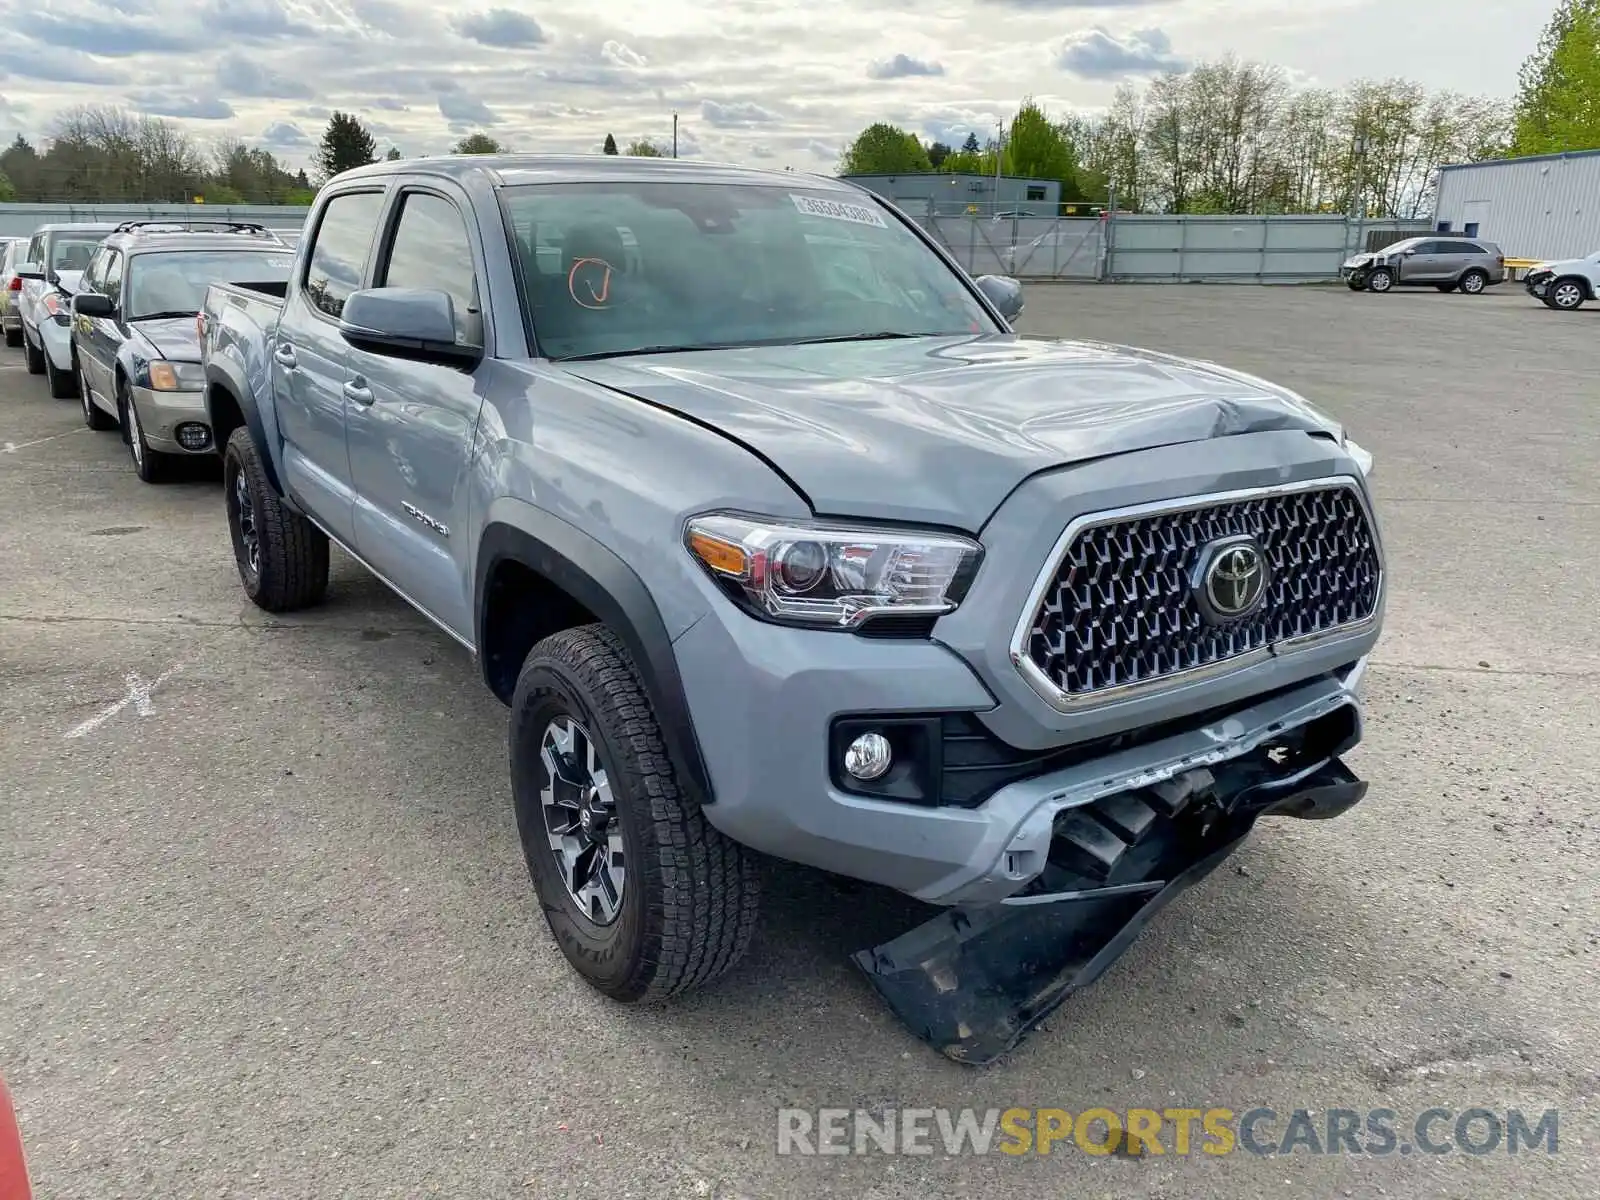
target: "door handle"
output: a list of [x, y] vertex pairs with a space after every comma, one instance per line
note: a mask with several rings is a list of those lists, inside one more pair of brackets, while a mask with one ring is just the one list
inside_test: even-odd
[[355, 381], [348, 381], [343, 386], [343, 393], [346, 399], [352, 403], [365, 407], [371, 406], [375, 400], [373, 392], [363, 383]]
[[287, 369], [293, 369], [297, 367], [297, 357], [292, 346], [285, 344], [279, 344], [274, 348], [273, 357], [277, 363]]

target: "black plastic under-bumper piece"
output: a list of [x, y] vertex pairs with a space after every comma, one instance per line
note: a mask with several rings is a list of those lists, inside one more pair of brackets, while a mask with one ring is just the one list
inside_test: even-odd
[[1060, 815], [1048, 867], [1030, 891], [999, 904], [973, 909], [952, 908], [891, 941], [852, 956], [891, 1008], [913, 1031], [956, 1061], [980, 1065], [1004, 1055], [1076, 990], [1092, 983], [1123, 953], [1160, 909], [1223, 863], [1265, 814], [1321, 819], [1343, 813], [1363, 797], [1367, 787], [1332, 754], [1325, 738], [1332, 733], [1341, 752], [1359, 733], [1344, 738], [1327, 726], [1302, 749], [1324, 751], [1310, 762], [1255, 756], [1209, 770], [1196, 769], [1150, 789], [1113, 796]]

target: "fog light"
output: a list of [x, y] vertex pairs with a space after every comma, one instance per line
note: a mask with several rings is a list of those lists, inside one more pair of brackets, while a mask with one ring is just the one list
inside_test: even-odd
[[877, 780], [888, 771], [892, 762], [892, 753], [889, 741], [882, 733], [869, 732], [860, 735], [851, 742], [844, 756], [845, 770], [855, 779], [865, 781]]
[[178, 426], [175, 432], [178, 441], [186, 450], [197, 451], [206, 449], [211, 444], [211, 435], [209, 430], [205, 425], [196, 423], [186, 423]]

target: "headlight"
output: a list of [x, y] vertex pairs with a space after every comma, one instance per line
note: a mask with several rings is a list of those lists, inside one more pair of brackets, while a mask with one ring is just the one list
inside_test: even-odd
[[691, 519], [685, 532], [685, 546], [737, 602], [761, 616], [787, 623], [823, 628], [852, 629], [879, 615], [940, 615], [956, 608], [983, 553], [978, 543], [954, 535], [757, 519], [720, 514]]
[[1373, 455], [1353, 440], [1345, 437], [1343, 445], [1346, 452], [1356, 463], [1363, 476], [1367, 477], [1371, 475], [1374, 465]]
[[202, 390], [204, 386], [204, 367], [198, 363], [174, 362], [157, 360], [148, 363], [149, 386], [155, 391], [183, 391]]

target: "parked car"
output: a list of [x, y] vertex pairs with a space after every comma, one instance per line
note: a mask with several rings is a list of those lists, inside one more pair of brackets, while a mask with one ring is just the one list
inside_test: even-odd
[[1600, 298], [1600, 251], [1583, 258], [1539, 263], [1527, 272], [1524, 281], [1528, 293], [1541, 300], [1549, 307], [1565, 311], [1577, 310], [1587, 301]]
[[247, 281], [281, 288], [289, 275], [293, 250], [258, 227], [240, 226], [233, 232], [186, 232], [163, 225], [133, 225], [107, 237], [84, 273], [72, 306], [76, 382], [86, 424], [97, 430], [120, 429], [140, 479], [153, 483], [164, 477], [174, 457], [211, 453], [215, 449], [205, 411], [197, 318], [209, 285], [216, 281]]
[[[244, 593], [273, 613], [316, 604], [327, 593], [330, 543], [343, 545], [478, 660], [489, 688], [510, 707], [511, 788], [527, 866], [554, 939], [583, 978], [618, 1001], [662, 999], [714, 978], [740, 958], [757, 919], [756, 851], [898, 889], [947, 911], [856, 960], [907, 1024], [962, 1062], [993, 1059], [1114, 958], [1156, 910], [1223, 860], [1262, 816], [1333, 817], [1366, 792], [1339, 757], [1361, 737], [1359, 684], [1382, 623], [1384, 560], [1366, 476], [1371, 460], [1336, 423], [1284, 388], [1221, 366], [1156, 352], [1014, 334], [1021, 286], [1003, 277], [972, 278], [912, 221], [843, 180], [639, 159], [500, 156], [383, 162], [341, 174], [319, 191], [287, 289], [215, 284], [205, 297], [203, 357], [210, 422], [224, 450], [224, 506]], [[834, 270], [831, 257], [860, 247], [875, 271]], [[557, 264], [522, 234], [560, 231]]]
[[14, 348], [23, 344], [23, 332], [21, 318], [20, 295], [24, 282], [17, 273], [25, 260], [28, 244], [27, 239], [11, 239], [0, 261], [0, 327], [4, 333], [5, 345]]
[[75, 395], [75, 380], [71, 358], [70, 301], [79, 279], [101, 241], [118, 227], [110, 223], [44, 224], [31, 237], [25, 265], [17, 272], [23, 281], [18, 297], [28, 373], [46, 375], [51, 395], [60, 399]]
[[1507, 277], [1504, 255], [1495, 243], [1457, 237], [1428, 236], [1403, 239], [1376, 252], [1355, 255], [1342, 264], [1341, 272], [1350, 288], [1383, 293], [1399, 286], [1433, 286], [1444, 292], [1459, 290], [1470, 295], [1480, 294], [1488, 287], [1502, 283]]

